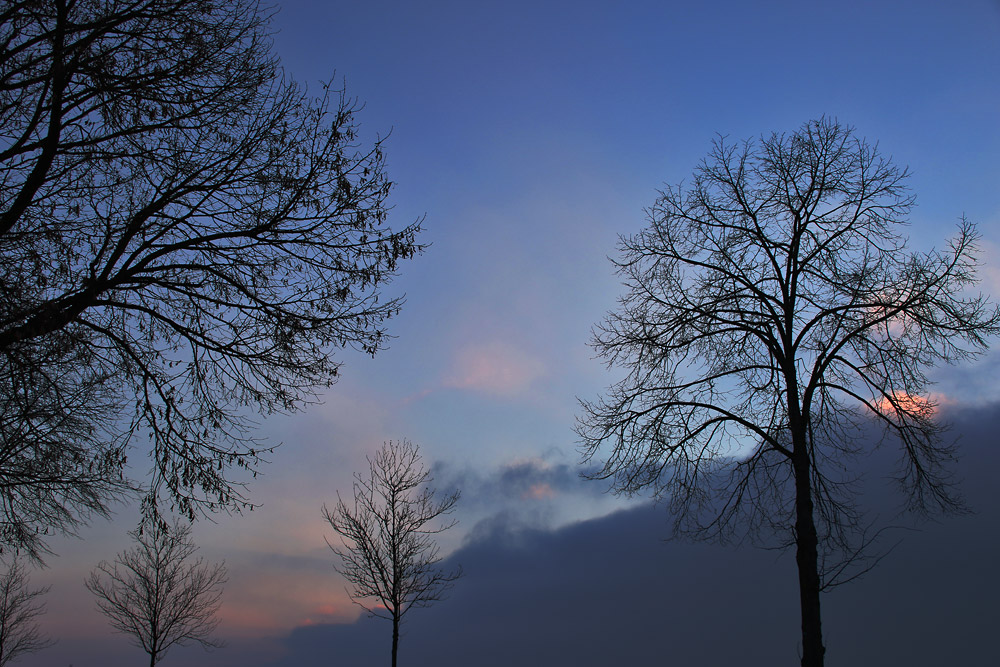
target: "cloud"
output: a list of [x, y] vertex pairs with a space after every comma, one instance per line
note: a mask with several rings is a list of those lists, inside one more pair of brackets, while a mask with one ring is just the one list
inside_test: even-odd
[[434, 475], [450, 488], [463, 488], [465, 502], [473, 505], [495, 507], [510, 502], [547, 500], [566, 494], [600, 494], [600, 486], [581, 478], [579, 467], [568, 461], [559, 461], [560, 455], [554, 450], [548, 457], [515, 458], [486, 471], [481, 471], [467, 467], [457, 468], [450, 464], [441, 462], [436, 465]]
[[942, 407], [957, 405], [957, 401], [941, 393], [932, 393], [927, 396], [912, 395], [902, 391], [898, 392], [892, 392], [891, 397], [884, 396], [876, 400], [873, 404], [874, 409], [886, 416], [894, 414], [898, 409], [905, 413], [930, 417], [938, 415]]
[[[513, 540], [508, 527], [498, 524], [452, 557], [463, 564], [467, 576], [458, 582], [450, 598], [429, 609], [417, 611], [406, 621], [400, 651], [408, 664], [447, 667], [474, 664], [486, 667], [514, 664], [534, 665], [683, 664], [745, 664], [748, 658], [776, 664], [795, 660], [794, 621], [784, 628], [772, 620], [778, 616], [794, 617], [794, 593], [791, 578], [782, 581], [780, 566], [762, 552], [740, 552], [701, 545], [663, 543], [663, 512], [649, 505], [553, 531], [520, 529]], [[354, 625], [299, 628], [287, 639], [288, 654], [273, 667], [321, 665], [314, 652], [321, 646], [335, 647], [344, 665], [379, 659], [388, 642], [387, 628], [365, 617]], [[745, 601], [740, 606], [708, 603], [721, 595]], [[750, 600], [756, 605], [754, 614], [745, 613]]]
[[353, 621], [358, 615], [359, 609], [350, 602], [339, 579], [333, 569], [334, 558], [324, 547], [324, 551], [316, 550], [316, 555], [297, 556], [263, 552], [234, 551], [229, 570], [230, 576], [219, 615], [222, 622], [221, 630], [232, 636], [252, 637], [267, 634], [275, 635], [286, 632], [290, 627], [320, 623], [344, 623]]
[[521, 500], [541, 500], [553, 498], [559, 493], [578, 491], [583, 487], [579, 476], [574, 467], [566, 463], [552, 464], [541, 458], [517, 459], [501, 466], [492, 480], [486, 482], [494, 495]]
[[444, 380], [445, 387], [484, 392], [488, 394], [506, 397], [518, 395], [528, 390], [534, 382], [544, 375], [545, 368], [542, 362], [521, 349], [506, 342], [494, 341], [490, 342], [469, 344], [459, 349]]
[[489, 468], [482, 469], [439, 462], [434, 465], [435, 486], [442, 489], [459, 489], [463, 494], [458, 508], [460, 519], [466, 527], [465, 541], [474, 540], [481, 531], [498, 522], [510, 526], [541, 528], [553, 528], [584, 519], [602, 515], [637, 502], [608, 495], [604, 484], [581, 477], [581, 467], [574, 461], [568, 460], [556, 447], [539, 457], [514, 458]]
[[464, 528], [463, 535], [451, 535], [453, 549], [473, 538], [483, 529], [483, 525], [499, 520], [518, 526], [547, 526], [553, 523], [554, 508], [565, 501], [563, 492], [569, 480], [564, 479], [567, 471], [561, 466], [552, 467], [541, 459], [514, 459], [485, 470], [465, 466], [459, 467], [443, 462], [436, 463], [434, 471], [435, 479], [442, 482], [444, 488], [461, 490], [462, 494], [459, 507], [459, 515]]
[[555, 492], [549, 484], [544, 482], [531, 485], [526, 491], [521, 494], [521, 499], [540, 500], [555, 498]]
[[[732, 665], [742, 667], [795, 664], [799, 639], [794, 557], [770, 551], [665, 540], [670, 520], [663, 508], [644, 503], [590, 520], [559, 524], [529, 523], [516, 509], [566, 501], [577, 504], [600, 493], [600, 485], [579, 478], [574, 467], [553, 451], [543, 457], [510, 460], [486, 472], [466, 471], [468, 500], [478, 507], [494, 509], [442, 565], [462, 565], [465, 573], [447, 599], [406, 617], [400, 648], [403, 663], [415, 667], [498, 667], [502, 665], [597, 667], [612, 664]], [[1000, 511], [993, 481], [1000, 464], [995, 434], [1000, 428], [1000, 403], [977, 409], [946, 405], [941, 415], [954, 424], [949, 435], [960, 439], [958, 476], [974, 514], [925, 523], [918, 532], [899, 532], [903, 542], [867, 576], [824, 596], [824, 625], [831, 664], [936, 667], [945, 664], [990, 664], [996, 651], [992, 640], [1000, 581], [993, 574], [1000, 547]], [[230, 581], [224, 598], [237, 614], [244, 604], [268, 607], [272, 618], [297, 627], [276, 638], [267, 633], [226, 635], [229, 617], [219, 629], [230, 645], [207, 655], [199, 650], [171, 652], [170, 660], [196, 667], [302, 667], [380, 663], [388, 658], [391, 625], [356, 613], [332, 573], [331, 560], [318, 553], [306, 556], [263, 553], [239, 557], [249, 565], [246, 575]], [[79, 638], [64, 638], [56, 647], [25, 661], [26, 666], [79, 663], [83, 654], [94, 663], [118, 667], [142, 657], [123, 637], [95, 645]], [[868, 482], [880, 491], [870, 496], [886, 517], [894, 516], [896, 498], [882, 476], [868, 468]], [[440, 479], [459, 479], [459, 471], [435, 466]], [[545, 484], [555, 496], [537, 499], [529, 491]], [[888, 440], [877, 455], [890, 462], [896, 454]]]
[[979, 277], [981, 281], [981, 286], [984, 292], [991, 295], [995, 299], [1000, 298], [1000, 247], [994, 242], [983, 240], [979, 242], [981, 248]]
[[[710, 544], [664, 541], [669, 520], [662, 508], [646, 504], [552, 530], [505, 523], [501, 518], [481, 525], [477, 535], [449, 558], [446, 566], [461, 563], [466, 573], [446, 600], [415, 612], [404, 622], [400, 651], [406, 665], [439, 667], [573, 664], [582, 667], [613, 664], [735, 665], [746, 667], [796, 663], [798, 646], [798, 614], [793, 555], [749, 548], [728, 548]], [[956, 435], [963, 435], [960, 475], [976, 515], [944, 518], [903, 534], [903, 542], [865, 577], [824, 596], [824, 625], [830, 663], [858, 665], [906, 664], [912, 667], [989, 663], [996, 652], [991, 638], [995, 601], [1000, 594], [1000, 581], [992, 575], [1000, 548], [1000, 509], [995, 500], [993, 477], [1000, 464], [1000, 452], [993, 445], [1000, 422], [1000, 405], [979, 409], [949, 409]], [[355, 664], [384, 660], [389, 646], [389, 625], [363, 617], [353, 624], [299, 627], [284, 640], [286, 654], [268, 667]], [[543, 466], [512, 467], [508, 479], [529, 479], [545, 473]]]

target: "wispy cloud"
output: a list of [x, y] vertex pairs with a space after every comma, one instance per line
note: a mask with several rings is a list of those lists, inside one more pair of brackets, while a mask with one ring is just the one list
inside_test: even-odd
[[542, 483], [533, 484], [521, 495], [522, 499], [541, 500], [553, 498], [556, 494], [555, 490], [547, 483], [542, 482]]
[[445, 387], [477, 391], [499, 396], [513, 396], [528, 390], [535, 381], [544, 375], [545, 367], [541, 360], [521, 349], [509, 343], [497, 341], [470, 344], [458, 350], [443, 381]]
[[464, 502], [477, 507], [497, 507], [502, 504], [548, 500], [567, 494], [585, 494], [599, 491], [580, 478], [577, 467], [567, 462], [553, 462], [540, 457], [513, 459], [487, 471], [457, 469], [447, 464], [439, 464], [435, 476], [449, 485], [466, 490]]
[[995, 242], [984, 240], [981, 243], [981, 256], [980, 254], [981, 265], [979, 274], [982, 290], [992, 296], [995, 300], [1000, 298], [1000, 247]]
[[511, 459], [486, 469], [453, 466], [447, 463], [436, 463], [434, 472], [438, 488], [461, 489], [463, 494], [459, 510], [466, 527], [465, 539], [473, 539], [485, 529], [498, 524], [510, 527], [552, 528], [599, 516], [636, 503], [606, 494], [605, 485], [582, 478], [583, 468], [556, 449], [552, 449], [542, 456]]

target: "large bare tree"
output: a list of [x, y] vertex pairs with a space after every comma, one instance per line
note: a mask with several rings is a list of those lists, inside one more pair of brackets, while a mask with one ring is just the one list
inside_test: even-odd
[[361, 144], [354, 101], [327, 85], [316, 97], [286, 77], [271, 49], [269, 15], [253, 0], [9, 0], [0, 7], [0, 347], [0, 541], [40, 553], [46, 529], [68, 531], [133, 486], [122, 474], [128, 446], [148, 439], [151, 463], [145, 506], [148, 515], [165, 499], [185, 515], [247, 505], [232, 468], [255, 469], [263, 446], [253, 439], [253, 411], [295, 411], [336, 379], [340, 363], [332, 352], [348, 346], [374, 355], [386, 341], [385, 320], [397, 312], [401, 300], [379, 296], [400, 260], [418, 253], [418, 222], [392, 230], [387, 223], [387, 180], [380, 140]]
[[609, 365], [627, 372], [600, 400], [585, 403], [578, 429], [587, 459], [603, 459], [598, 477], [612, 480], [614, 490], [630, 494], [651, 488], [676, 514], [678, 531], [725, 538], [734, 530], [777, 532], [783, 546], [794, 548], [800, 593], [803, 667], [819, 667], [824, 661], [820, 606], [820, 591], [855, 575], [871, 533], [855, 498], [868, 440], [860, 436], [874, 423], [900, 450], [899, 478], [910, 508], [922, 511], [954, 509], [959, 503], [947, 471], [953, 448], [943, 440], [926, 370], [936, 364], [966, 360], [986, 348], [989, 335], [997, 334], [1000, 315], [984, 296], [966, 291], [975, 286], [977, 232], [964, 218], [943, 250], [909, 252], [903, 228], [913, 200], [905, 186], [907, 173], [848, 127], [828, 118], [807, 123], [797, 131], [734, 144], [719, 138], [688, 186], [667, 187], [648, 213], [648, 226], [637, 235], [621, 238], [618, 269], [626, 287], [618, 307], [596, 331], [594, 345]]
[[0, 575], [0, 667], [4, 667], [25, 655], [39, 651], [51, 646], [54, 642], [42, 632], [37, 618], [45, 613], [45, 607], [40, 598], [48, 592], [49, 587], [31, 588], [24, 565], [18, 558], [13, 558], [6, 572]]
[[137, 542], [136, 546], [117, 555], [113, 562], [101, 562], [86, 581], [86, 586], [97, 598], [97, 606], [116, 630], [130, 636], [131, 640], [149, 654], [151, 667], [157, 664], [172, 646], [198, 643], [207, 649], [222, 646], [211, 637], [219, 622], [215, 615], [221, 604], [222, 588], [226, 580], [225, 564], [207, 564], [202, 557], [191, 560], [197, 548], [190, 539], [190, 526], [177, 522], [170, 525], [154, 520], [131, 534]]
[[429, 484], [434, 480], [421, 461], [418, 447], [405, 440], [386, 442], [369, 461], [368, 475], [355, 474], [353, 503], [345, 503], [338, 491], [338, 502], [332, 511], [323, 506], [323, 517], [341, 538], [340, 547], [327, 542], [340, 561], [336, 569], [352, 587], [348, 592], [352, 600], [372, 615], [392, 621], [391, 664], [396, 667], [400, 624], [409, 609], [428, 606], [440, 600], [461, 574], [461, 569], [449, 571], [440, 568], [439, 548], [432, 536], [455, 526], [455, 520], [435, 523], [438, 519], [452, 513], [460, 495], [457, 491], [438, 500]]

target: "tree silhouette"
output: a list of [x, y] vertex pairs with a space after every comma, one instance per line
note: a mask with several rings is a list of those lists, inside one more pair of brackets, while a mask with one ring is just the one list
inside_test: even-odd
[[30, 589], [23, 563], [15, 558], [5, 573], [0, 576], [0, 667], [4, 667], [24, 655], [36, 652], [51, 646], [54, 642], [43, 634], [38, 623], [38, 617], [45, 613], [44, 605], [39, 599], [47, 593], [49, 588]]
[[337, 378], [340, 365], [332, 351], [348, 346], [374, 355], [385, 344], [385, 320], [396, 313], [402, 301], [379, 296], [401, 261], [419, 252], [417, 223], [393, 230], [386, 224], [389, 188], [380, 140], [363, 147], [355, 119], [358, 103], [327, 85], [316, 98], [285, 76], [271, 50], [269, 17], [255, 0], [131, 0], [124, 2], [69, 0], [10, 0], [0, 8], [0, 275], [0, 540], [39, 552], [46, 529], [71, 530], [131, 487], [122, 477], [127, 447], [148, 437], [153, 470], [144, 509], [153, 514], [163, 498], [191, 519], [199, 512], [246, 507], [247, 501], [230, 476], [233, 466], [254, 470], [264, 446], [253, 439], [251, 412], [296, 411]]
[[98, 607], [116, 630], [127, 635], [150, 656], [150, 667], [155, 666], [172, 646], [197, 643], [208, 649], [222, 645], [210, 637], [219, 623], [215, 616], [221, 604], [222, 587], [227, 579], [224, 564], [209, 565], [201, 558], [190, 560], [197, 548], [190, 540], [190, 526], [175, 522], [171, 528], [161, 522], [151, 522], [138, 531], [130, 532], [137, 543], [135, 547], [119, 554], [113, 563], [102, 561], [86, 580], [86, 586], [97, 598]]
[[901, 448], [899, 479], [912, 510], [953, 510], [960, 505], [947, 471], [953, 448], [942, 440], [926, 369], [938, 363], [965, 360], [986, 348], [988, 336], [997, 333], [1000, 314], [984, 297], [962, 293], [975, 283], [977, 233], [965, 219], [944, 251], [908, 252], [901, 227], [913, 201], [904, 185], [907, 173], [847, 127], [827, 118], [809, 122], [792, 135], [775, 134], [735, 146], [720, 137], [688, 187], [668, 187], [648, 213], [648, 227], [635, 236], [621, 238], [618, 269], [626, 285], [618, 307], [595, 332], [594, 346], [610, 366], [628, 371], [599, 401], [585, 403], [578, 429], [587, 460], [605, 455], [598, 477], [612, 480], [614, 489], [628, 494], [651, 488], [677, 515], [676, 529], [703, 537], [728, 537], [735, 530], [777, 530], [785, 547], [794, 547], [800, 592], [803, 667], [824, 664], [819, 592], [855, 575], [871, 535], [855, 500], [859, 458], [865, 453], [860, 431], [874, 422]]
[[352, 600], [372, 615], [392, 621], [392, 666], [396, 667], [400, 624], [405, 614], [412, 608], [425, 607], [440, 600], [461, 574], [461, 569], [449, 572], [440, 568], [439, 549], [432, 536], [455, 525], [455, 520], [434, 526], [432, 522], [452, 512], [460, 496], [457, 491], [436, 502], [435, 491], [428, 486], [433, 479], [420, 460], [418, 447], [405, 440], [397, 442], [386, 442], [369, 462], [368, 476], [355, 475], [353, 504], [348, 506], [338, 494], [337, 504], [332, 512], [323, 506], [323, 517], [341, 537], [342, 547], [327, 543], [340, 560], [336, 570], [354, 587], [348, 592]]

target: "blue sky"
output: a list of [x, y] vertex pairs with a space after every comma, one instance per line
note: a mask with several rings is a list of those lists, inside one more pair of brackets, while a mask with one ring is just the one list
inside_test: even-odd
[[[823, 114], [850, 124], [912, 171], [914, 247], [942, 244], [963, 213], [981, 226], [986, 289], [1000, 295], [1000, 3], [981, 0], [942, 2], [380, 2], [348, 3], [283, 0], [274, 19], [274, 48], [289, 75], [317, 90], [332, 76], [365, 105], [358, 115], [366, 142], [383, 135], [398, 226], [425, 215], [427, 253], [405, 265], [389, 291], [408, 295], [406, 308], [390, 327], [397, 339], [375, 359], [347, 354], [342, 380], [305, 413], [262, 419], [261, 432], [280, 446], [249, 493], [262, 506], [248, 515], [198, 523], [193, 533], [207, 558], [226, 560], [230, 573], [220, 631], [230, 647], [214, 654], [169, 654], [164, 664], [281, 666], [315, 649], [354, 665], [370, 642], [388, 641], [356, 614], [332, 569], [320, 510], [384, 440], [406, 438], [418, 443], [443, 484], [461, 484], [460, 526], [443, 539], [468, 572], [452, 599], [424, 613], [400, 649], [435, 665], [430, 637], [495, 605], [491, 621], [508, 646], [525, 646], [526, 664], [550, 664], [565, 635], [527, 632], [515, 609], [544, 609], [551, 599], [572, 599], [583, 628], [588, 606], [607, 611], [629, 603], [609, 573], [635, 568], [663, 597], [655, 606], [636, 599], [630, 627], [635, 659], [662, 653], [655, 612], [672, 619], [671, 588], [689, 565], [702, 581], [722, 580], [680, 596], [693, 618], [706, 618], [727, 599], [733, 609], [711, 631], [745, 648], [762, 624], [747, 602], [764, 604], [774, 634], [763, 637], [752, 656], [794, 664], [797, 624], [792, 562], [761, 551], [664, 546], [668, 518], [640, 503], [606, 496], [599, 484], [580, 482], [573, 424], [579, 397], [594, 398], [612, 378], [587, 347], [590, 327], [612, 306], [619, 289], [609, 261], [618, 235], [638, 231], [660, 185], [687, 179], [717, 133], [740, 139], [794, 129]], [[59, 555], [32, 579], [52, 586], [47, 621], [61, 645], [21, 664], [118, 665], [142, 657], [107, 628], [81, 583], [91, 567], [128, 545], [125, 534], [138, 517], [135, 508], [123, 507], [114, 522], [96, 522], [77, 539], [52, 542]], [[936, 584], [960, 552], [977, 564], [998, 557], [996, 541], [981, 541], [974, 521], [943, 522], [940, 535], [954, 546], [949, 557], [910, 537], [897, 550], [898, 563], [923, 563], [922, 597], [904, 589], [902, 576], [887, 564], [830, 605], [831, 656], [857, 631], [874, 647], [863, 608], [911, 618], [918, 603], [959, 614], [953, 589]], [[938, 387], [971, 433], [1000, 400], [995, 352], [972, 367], [941, 370]], [[587, 570], [561, 570], [556, 558], [564, 544], [608, 545], [623, 538], [631, 549], [610, 550]], [[512, 599], [490, 600], [492, 579], [504, 575]], [[982, 490], [977, 498], [995, 528], [995, 496]], [[756, 583], [738, 594], [724, 584], [736, 572]], [[907, 664], [938, 664], [928, 648]], [[998, 593], [995, 583], [979, 583], [975, 594]], [[500, 555], [514, 543], [522, 555]]]

